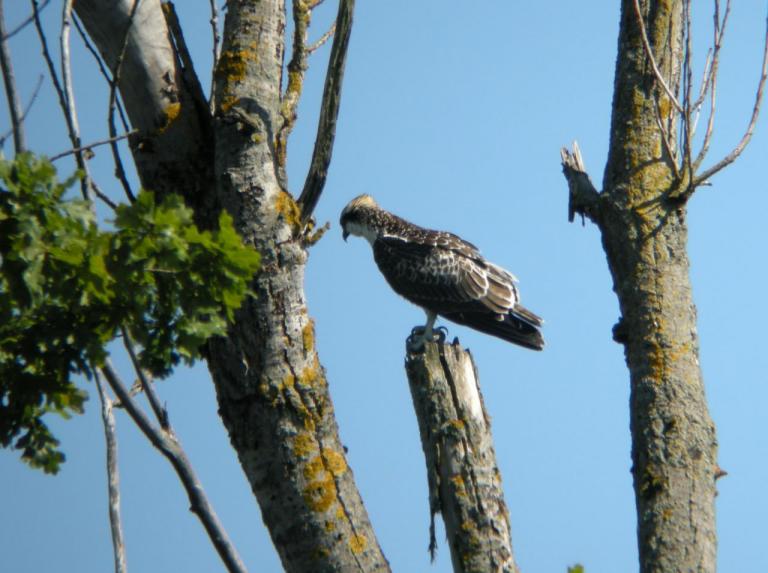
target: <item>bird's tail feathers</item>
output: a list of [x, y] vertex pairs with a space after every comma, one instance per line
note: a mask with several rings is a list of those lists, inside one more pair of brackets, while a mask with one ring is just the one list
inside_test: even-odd
[[543, 319], [537, 315], [521, 305], [518, 304], [510, 311], [512, 315], [528, 323], [533, 326], [539, 327], [543, 325]]
[[[468, 326], [477, 330], [529, 349], [542, 350], [544, 346], [544, 341], [541, 333], [531, 320], [518, 317], [514, 312], [503, 316], [502, 320], [490, 313], [462, 313], [442, 314], [445, 318], [454, 322]], [[532, 319], [537, 320], [541, 323], [541, 319], [529, 311], [523, 309]]]

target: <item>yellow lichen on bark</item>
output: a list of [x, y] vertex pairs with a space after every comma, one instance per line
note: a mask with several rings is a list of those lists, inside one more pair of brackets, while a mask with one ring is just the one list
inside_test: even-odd
[[466, 497], [467, 495], [466, 489], [463, 477], [457, 474], [451, 477], [450, 479], [454, 486], [456, 493], [456, 495], [462, 497]]
[[367, 538], [363, 535], [357, 534], [353, 534], [349, 540], [349, 547], [353, 554], [359, 554], [363, 552], [366, 548], [368, 544]]
[[347, 469], [346, 461], [343, 455], [329, 448], [324, 448], [322, 451], [322, 456], [329, 471], [336, 477], [338, 477], [345, 473]]
[[296, 456], [301, 458], [306, 457], [310, 454], [318, 450], [315, 438], [309, 432], [301, 432], [295, 436], [293, 444], [293, 451]]
[[302, 338], [303, 346], [305, 353], [311, 351], [314, 347], [314, 321], [310, 318], [302, 329]]
[[164, 133], [173, 122], [177, 118], [181, 112], [181, 102], [174, 102], [167, 105], [163, 111], [163, 118], [161, 126], [158, 129], [158, 133], [160, 134]]
[[221, 77], [229, 84], [236, 82], [240, 82], [246, 78], [247, 68], [247, 60], [256, 60], [256, 53], [250, 50], [244, 49], [239, 50], [226, 50], [222, 51], [217, 67], [216, 74]]
[[295, 231], [299, 230], [301, 213], [297, 204], [290, 194], [282, 190], [280, 190], [277, 194], [275, 201], [275, 208], [277, 212], [290, 227]]
[[222, 51], [216, 70], [216, 74], [224, 83], [220, 100], [219, 107], [220, 111], [226, 113], [240, 99], [234, 93], [234, 85], [241, 82], [247, 77], [248, 67], [248, 61], [257, 61], [257, 53], [255, 49], [231, 49]]
[[332, 476], [326, 472], [324, 479], [314, 481], [308, 484], [304, 489], [303, 495], [306, 505], [315, 512], [326, 512], [337, 499], [337, 493], [335, 483]]

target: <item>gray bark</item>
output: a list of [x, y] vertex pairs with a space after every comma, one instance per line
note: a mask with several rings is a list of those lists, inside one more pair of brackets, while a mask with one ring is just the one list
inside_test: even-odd
[[508, 512], [504, 499], [500, 473], [496, 462], [489, 419], [481, 395], [475, 366], [470, 353], [455, 344], [427, 343], [423, 352], [407, 351], [406, 368], [420, 431], [428, 478], [431, 520], [430, 535], [430, 552], [435, 550], [434, 518], [436, 513], [442, 513], [449, 544], [454, 571], [458, 573], [517, 572], [512, 549]]
[[177, 57], [160, 0], [141, 0], [131, 20], [134, 0], [76, 0], [74, 9], [110, 70], [119, 76], [118, 87], [132, 127], [139, 132], [130, 138], [131, 151], [143, 187], [159, 193], [180, 193], [190, 204], [202, 209], [213, 209], [213, 145], [210, 114], [193, 70], [185, 70]]
[[[644, 572], [715, 572], [716, 562], [716, 539], [714, 503], [717, 448], [714, 425], [708, 412], [700, 366], [695, 307], [692, 299], [687, 248], [686, 204], [674, 198], [677, 187], [685, 182], [677, 179], [657, 121], [657, 113], [671, 134], [669, 139], [674, 146], [674, 111], [665, 92], [659, 87], [643, 44], [632, 0], [623, 0], [615, 81], [610, 149], [601, 193], [597, 193], [580, 167], [566, 157], [563, 166], [571, 187], [571, 211], [588, 217], [598, 225], [622, 314], [613, 337], [624, 346], [631, 384], [630, 410], [634, 488], [637, 508], [640, 570]], [[641, 8], [653, 54], [666, 83], [674, 91], [679, 84], [683, 47], [682, 1], [644, 1]]]
[[[240, 235], [262, 253], [262, 269], [252, 285], [257, 295], [242, 307], [228, 337], [209, 344], [209, 365], [217, 391], [221, 414], [246, 475], [259, 502], [265, 522], [287, 571], [388, 571], [340, 442], [327, 383], [315, 346], [313, 322], [309, 316], [303, 288], [308, 242], [296, 202], [280, 183], [274, 141], [283, 121], [280, 111], [284, 44], [285, 10], [282, 0], [228, 3], [221, 56], [216, 70], [214, 118], [201, 103], [193, 70], [180, 68], [158, 0], [143, 0], [129, 35], [119, 87], [133, 126], [143, 132], [131, 149], [144, 185], [158, 191], [182, 191], [205, 221], [215, 217], [215, 205], [223, 205], [233, 216]], [[77, 12], [108, 63], [120, 52], [132, 1], [77, 0]]]

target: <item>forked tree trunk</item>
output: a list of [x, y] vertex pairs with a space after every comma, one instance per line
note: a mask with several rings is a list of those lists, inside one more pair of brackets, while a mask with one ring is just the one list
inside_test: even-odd
[[307, 256], [298, 207], [291, 196], [280, 187], [274, 144], [281, 122], [280, 110], [285, 20], [283, 2], [230, 3], [226, 17], [221, 59], [216, 70], [215, 174], [221, 204], [234, 215], [241, 235], [262, 253], [262, 268], [255, 281], [256, 297], [245, 304], [227, 339], [213, 342], [209, 363], [218, 391], [220, 411], [261, 508], [263, 517], [287, 571], [382, 571], [390, 569], [381, 552], [349, 468], [339, 436], [325, 374], [317, 354], [313, 324], [307, 309], [303, 286]]
[[[228, 338], [210, 343], [209, 366], [215, 382], [221, 415], [287, 572], [388, 571], [389, 566], [380, 549], [353, 478], [339, 437], [325, 375], [316, 351], [313, 323], [309, 316], [304, 295], [304, 270], [308, 254], [297, 205], [278, 180], [275, 135], [282, 125], [280, 112], [285, 20], [284, 1], [228, 2], [221, 59], [216, 70], [214, 117], [200, 103], [199, 83], [187, 61], [181, 66], [158, 0], [142, 0], [130, 30], [119, 86], [133, 127], [140, 130], [131, 147], [143, 184], [154, 191], [183, 193], [204, 221], [212, 219], [212, 205], [223, 205], [234, 217], [239, 233], [262, 254], [262, 268], [253, 285], [257, 296], [242, 307]], [[78, 0], [75, 8], [108, 64], [113, 65], [122, 49], [133, 1]], [[182, 38], [173, 36], [177, 47]]]
[[[599, 226], [622, 316], [614, 331], [614, 338], [624, 346], [631, 384], [630, 410], [633, 472], [638, 522], [638, 545], [642, 572], [715, 572], [716, 540], [714, 504], [717, 445], [714, 426], [708, 411], [700, 367], [695, 308], [691, 294], [687, 248], [686, 205], [673, 197], [679, 182], [675, 176], [669, 153], [675, 146], [675, 112], [665, 91], [659, 86], [643, 43], [633, 0], [623, 0], [614, 94], [610, 149], [601, 193], [597, 193], [572, 159], [566, 156], [563, 167], [571, 188], [572, 211], [588, 216]], [[640, 5], [649, 40], [662, 77], [674, 92], [679, 84], [683, 50], [682, 1], [643, 1]], [[670, 135], [666, 144], [657, 120], [661, 119]]]

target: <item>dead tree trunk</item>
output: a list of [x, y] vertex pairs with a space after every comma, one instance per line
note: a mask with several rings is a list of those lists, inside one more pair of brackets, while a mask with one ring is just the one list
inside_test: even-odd
[[643, 1], [639, 5], [653, 59], [649, 58], [633, 0], [623, 0], [612, 117], [610, 150], [601, 193], [596, 192], [585, 173], [576, 148], [574, 156], [564, 151], [564, 169], [571, 191], [571, 219], [576, 212], [591, 219], [599, 228], [622, 314], [614, 330], [614, 339], [624, 346], [631, 386], [630, 398], [633, 472], [638, 522], [639, 569], [644, 572], [715, 572], [716, 542], [714, 502], [717, 447], [714, 426], [708, 411], [700, 367], [695, 308], [691, 294], [687, 248], [686, 204], [678, 197], [679, 187], [689, 182], [678, 175], [675, 128], [677, 114], [670, 96], [679, 87], [683, 53], [683, 2]]
[[474, 362], [469, 352], [455, 344], [427, 343], [423, 352], [407, 351], [406, 370], [418, 421], [427, 470], [431, 518], [430, 549], [433, 555], [436, 548], [434, 525], [435, 513], [441, 513], [445, 525], [454, 571], [458, 573], [518, 572], [512, 550], [509, 519], [493, 445], [489, 420], [480, 391]]

